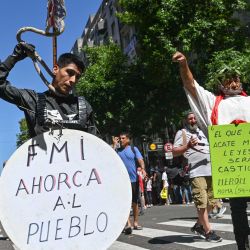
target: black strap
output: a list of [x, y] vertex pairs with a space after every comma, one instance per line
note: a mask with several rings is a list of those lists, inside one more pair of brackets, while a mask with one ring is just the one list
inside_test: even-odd
[[39, 125], [43, 125], [45, 123], [47, 116], [47, 115], [46, 98], [44, 93], [38, 93], [37, 100], [37, 105], [36, 109], [37, 107], [36, 114], [37, 120]]
[[136, 155], [135, 150], [133, 145], [131, 145], [131, 149], [135, 156], [136, 158]]
[[133, 145], [129, 145], [131, 146], [131, 149], [134, 154], [134, 158], [137, 168], [139, 167], [139, 163], [137, 157], [136, 159], [136, 154], [135, 149]]

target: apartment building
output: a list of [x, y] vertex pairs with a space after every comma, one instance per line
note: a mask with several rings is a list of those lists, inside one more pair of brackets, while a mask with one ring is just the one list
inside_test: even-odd
[[136, 44], [137, 44], [135, 32], [135, 28], [127, 25], [122, 24], [118, 19], [115, 13], [122, 11], [118, 4], [118, 0], [103, 0], [98, 10], [94, 15], [90, 15], [87, 22], [82, 34], [80, 38], [76, 40], [71, 52], [79, 55], [85, 58], [85, 55], [82, 49], [85, 45], [91, 47], [106, 44], [111, 40], [120, 46], [123, 52], [131, 58], [134, 58], [136, 55]]

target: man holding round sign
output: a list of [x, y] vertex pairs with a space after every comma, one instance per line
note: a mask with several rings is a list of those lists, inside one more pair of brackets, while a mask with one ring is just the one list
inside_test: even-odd
[[20, 109], [24, 111], [31, 139], [26, 142], [11, 156], [3, 170], [0, 181], [0, 220], [6, 232], [15, 245], [22, 250], [58, 249], [62, 250], [89, 249], [107, 249], [117, 238], [124, 227], [130, 210], [131, 200], [131, 193], [129, 177], [123, 162], [110, 146], [100, 139], [89, 133], [96, 134], [92, 108], [85, 98], [75, 96], [73, 90], [84, 70], [84, 63], [78, 56], [68, 53], [61, 55], [53, 69], [53, 79], [48, 91], [40, 94], [33, 90], [19, 89], [11, 85], [7, 79], [9, 73], [16, 63], [31, 54], [35, 53], [34, 46], [24, 43], [18, 43], [13, 52], [4, 62], [0, 63], [0, 98], [15, 105]]
[[[186, 57], [181, 52], [176, 52], [173, 56], [173, 61], [179, 63], [180, 69], [180, 73], [185, 90], [192, 110], [194, 111], [203, 130], [207, 132], [207, 125], [222, 125], [229, 124], [250, 123], [250, 97], [243, 91], [240, 79], [240, 72], [232, 64], [232, 67], [228, 66], [222, 69], [218, 69], [218, 76], [220, 95], [216, 96], [199, 85], [194, 79], [191, 71], [190, 71]], [[248, 236], [250, 232], [246, 210], [249, 197], [231, 198], [230, 201], [235, 237], [239, 250], [249, 249], [249, 245]], [[231, 61], [225, 63], [230, 66]]]

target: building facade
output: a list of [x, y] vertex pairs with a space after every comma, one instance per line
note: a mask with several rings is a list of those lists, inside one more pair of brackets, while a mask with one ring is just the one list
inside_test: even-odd
[[82, 34], [80, 38], [76, 40], [71, 51], [72, 53], [77, 54], [84, 58], [86, 61], [86, 56], [82, 50], [84, 46], [92, 47], [107, 44], [111, 40], [118, 45], [119, 45], [123, 52], [131, 58], [136, 57], [136, 43], [137, 45], [136, 37], [135, 28], [127, 25], [122, 24], [119, 20], [116, 15], [117, 12], [121, 12], [122, 10], [119, 6], [117, 0], [103, 0], [98, 10], [95, 14], [89, 16], [88, 20]]

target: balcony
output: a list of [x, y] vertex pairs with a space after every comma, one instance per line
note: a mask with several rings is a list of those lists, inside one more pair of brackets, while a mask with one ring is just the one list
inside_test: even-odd
[[105, 20], [102, 20], [98, 22], [97, 25], [97, 29], [99, 34], [105, 33], [107, 28], [107, 24]]

